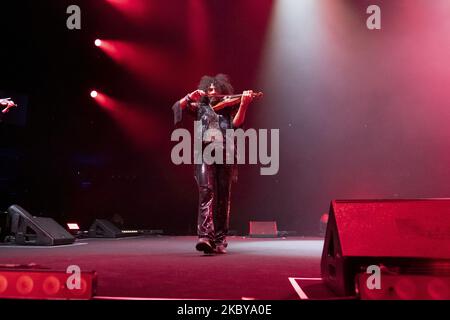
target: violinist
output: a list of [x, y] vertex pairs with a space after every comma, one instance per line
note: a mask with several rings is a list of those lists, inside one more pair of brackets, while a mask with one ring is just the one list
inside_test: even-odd
[[[229, 226], [231, 195], [231, 184], [237, 180], [237, 169], [236, 164], [207, 164], [202, 160], [202, 164], [195, 164], [195, 178], [197, 183], [199, 195], [197, 226], [198, 241], [196, 245], [196, 249], [207, 254], [225, 254], [228, 243], [226, 239]], [[259, 95], [250, 90], [245, 91], [240, 95], [233, 96], [233, 88], [227, 75], [219, 74], [214, 77], [206, 76], [202, 77], [197, 89], [176, 102], [172, 107], [176, 124], [181, 121], [183, 112], [193, 115], [195, 120], [201, 121], [202, 136], [209, 129], [216, 129], [222, 131], [222, 136], [226, 137], [226, 130], [240, 128], [244, 122], [247, 110], [253, 99]], [[205, 141], [203, 147], [207, 145], [209, 141]]]

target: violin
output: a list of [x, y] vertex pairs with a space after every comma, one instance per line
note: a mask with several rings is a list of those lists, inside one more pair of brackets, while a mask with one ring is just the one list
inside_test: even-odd
[[[218, 111], [226, 107], [233, 106], [239, 104], [240, 104], [243, 94], [237, 94], [235, 95], [214, 95], [214, 97], [220, 97], [224, 98], [223, 101], [222, 101], [218, 103], [214, 106], [211, 108], [215, 111]], [[250, 95], [254, 98], [259, 98], [263, 96], [263, 92], [255, 92]]]

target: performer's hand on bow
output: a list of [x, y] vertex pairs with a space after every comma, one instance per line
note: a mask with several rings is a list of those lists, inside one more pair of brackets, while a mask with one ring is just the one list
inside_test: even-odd
[[197, 90], [187, 95], [190, 100], [194, 102], [198, 102], [202, 97], [206, 95], [205, 91], [201, 90]]
[[248, 90], [243, 92], [241, 100], [241, 106], [247, 106], [252, 102], [254, 98], [254, 94], [253, 90]]

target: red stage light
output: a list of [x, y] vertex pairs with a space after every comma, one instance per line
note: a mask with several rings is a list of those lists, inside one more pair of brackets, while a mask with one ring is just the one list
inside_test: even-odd
[[46, 278], [43, 283], [43, 289], [44, 293], [50, 296], [57, 294], [60, 291], [61, 287], [61, 283], [59, 279], [53, 276], [49, 276], [51, 277]]
[[89, 286], [86, 280], [82, 278], [81, 281], [80, 285], [80, 289], [76, 290], [74, 290], [74, 295], [78, 297], [81, 296], [85, 295], [86, 293], [89, 288]]
[[409, 278], [405, 277], [406, 278], [400, 278], [397, 282], [393, 287], [394, 291], [400, 299], [405, 300], [411, 300], [417, 298], [418, 293], [417, 286], [413, 280]]
[[1, 294], [6, 291], [6, 290], [8, 286], [8, 282], [7, 278], [1, 275], [0, 276], [0, 294]]
[[96, 39], [94, 42], [95, 46], [100, 47], [102, 45], [102, 41], [100, 39]]
[[367, 279], [373, 275], [365, 273], [358, 273], [355, 279], [356, 290], [362, 300], [450, 300], [450, 276], [446, 275], [397, 273], [399, 274], [381, 273], [381, 289], [369, 289], [367, 285]]
[[67, 281], [72, 274], [61, 271], [23, 270], [18, 270], [4, 269], [0, 271], [0, 299], [5, 298], [10, 298], [19, 299], [23, 298], [30, 299], [90, 299], [95, 295], [97, 282], [97, 276], [95, 272], [81, 272], [80, 277], [81, 289], [72, 289], [68, 286]]
[[92, 91], [91, 91], [90, 95], [92, 98], [96, 98], [98, 96], [98, 92], [94, 90]]
[[434, 279], [429, 282], [427, 287], [430, 297], [435, 300], [445, 300], [450, 294], [450, 289], [447, 283], [441, 279]]
[[16, 289], [19, 294], [24, 295], [28, 295], [32, 291], [34, 286], [34, 282], [32, 278], [31, 277], [26, 275], [21, 275], [17, 280], [16, 285]]

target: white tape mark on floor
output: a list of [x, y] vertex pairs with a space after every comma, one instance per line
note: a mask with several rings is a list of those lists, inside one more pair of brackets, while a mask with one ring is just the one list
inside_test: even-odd
[[309, 281], [319, 281], [323, 279], [321, 278], [299, 278], [289, 277], [288, 279], [296, 292], [299, 296], [301, 300], [308, 300], [309, 298], [303, 290], [296, 280]]

